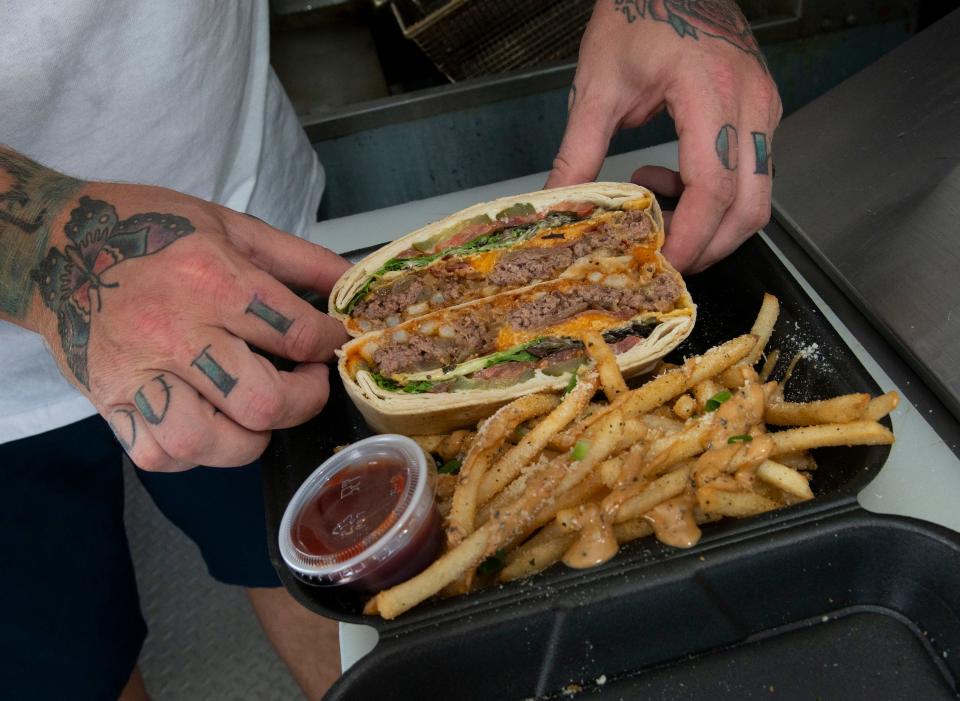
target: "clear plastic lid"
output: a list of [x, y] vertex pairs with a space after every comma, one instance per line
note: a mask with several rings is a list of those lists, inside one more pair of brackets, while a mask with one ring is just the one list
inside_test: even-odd
[[281, 555], [293, 572], [306, 581], [317, 584], [353, 584], [379, 570], [378, 580], [383, 579], [385, 569], [401, 569], [396, 562], [386, 568], [386, 562], [405, 559], [422, 550], [425, 528], [437, 530], [433, 474], [420, 447], [408, 437], [389, 434], [369, 438], [350, 445], [321, 464], [299, 488], [288, 505], [281, 523], [279, 538]]

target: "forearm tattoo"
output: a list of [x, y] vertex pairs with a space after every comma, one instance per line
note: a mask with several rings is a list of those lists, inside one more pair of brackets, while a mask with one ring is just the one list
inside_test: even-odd
[[755, 57], [762, 67], [767, 70], [766, 63], [748, 23], [737, 4], [731, 0], [613, 0], [614, 8], [623, 15], [629, 23], [646, 19], [670, 24], [680, 37], [690, 37], [697, 42], [703, 35], [724, 41]]
[[32, 272], [31, 277], [39, 287], [43, 303], [57, 315], [58, 331], [68, 365], [80, 383], [89, 390], [87, 355], [92, 315], [101, 311], [104, 289], [119, 287], [119, 283], [107, 283], [102, 280], [103, 273], [128, 259], [152, 255], [195, 230], [189, 219], [171, 214], [149, 213], [137, 214], [120, 222], [113, 204], [81, 196], [78, 207], [72, 210], [64, 231], [71, 242], [62, 249], [50, 247], [46, 256]]
[[251, 314], [261, 319], [281, 334], [284, 335], [293, 323], [293, 321], [264, 303], [255, 295], [253, 299], [246, 309], [245, 313]]
[[42, 258], [47, 248], [51, 223], [69, 199], [83, 183], [46, 168], [15, 152], [0, 146], [0, 312], [16, 320], [24, 319], [30, 302], [33, 286], [29, 276], [30, 272]]

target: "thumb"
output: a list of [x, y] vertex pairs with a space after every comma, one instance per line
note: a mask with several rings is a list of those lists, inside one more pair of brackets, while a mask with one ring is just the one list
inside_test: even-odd
[[574, 99], [567, 125], [558, 154], [555, 159], [545, 187], [550, 188], [578, 184], [594, 180], [599, 172], [608, 149], [610, 140], [616, 128], [617, 120], [613, 106], [599, 100], [584, 98], [580, 100]]

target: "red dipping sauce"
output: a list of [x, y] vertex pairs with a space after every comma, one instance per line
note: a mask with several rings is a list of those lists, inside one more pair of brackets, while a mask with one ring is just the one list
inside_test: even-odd
[[304, 482], [288, 506], [280, 530], [280, 549], [285, 562], [303, 580], [317, 584], [339, 584], [367, 592], [377, 591], [409, 578], [424, 568], [436, 557], [441, 545], [441, 526], [434, 502], [434, 479], [423, 453], [413, 441], [402, 436], [385, 435], [372, 437], [348, 447], [325, 462]]

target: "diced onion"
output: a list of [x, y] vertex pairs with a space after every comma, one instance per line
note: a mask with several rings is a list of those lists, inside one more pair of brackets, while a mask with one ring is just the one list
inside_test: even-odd
[[360, 330], [365, 332], [370, 330], [373, 327], [370, 321], [366, 319], [360, 319], [357, 323]]
[[448, 339], [452, 339], [456, 337], [456, 331], [453, 326], [448, 324], [444, 324], [439, 327], [438, 331], [438, 335], [442, 338]]
[[430, 298], [430, 303], [436, 306], [443, 304], [445, 300], [444, 295], [440, 292], [435, 292]]
[[369, 362], [373, 362], [373, 357], [377, 350], [379, 350], [379, 344], [375, 342], [371, 342], [362, 346], [360, 352], [362, 356], [365, 360]]
[[401, 321], [399, 315], [391, 315], [386, 318], [386, 323], [388, 327], [396, 326]]
[[592, 271], [587, 277], [590, 282], [596, 283], [601, 280], [603, 276], [601, 272], [597, 271]]
[[409, 339], [409, 334], [405, 330], [401, 329], [393, 332], [393, 340], [399, 343], [406, 343]]
[[436, 320], [429, 320], [422, 323], [419, 328], [419, 332], [424, 335], [433, 335], [437, 328], [439, 324]]
[[409, 306], [406, 310], [406, 314], [409, 316], [417, 316], [425, 313], [429, 310], [429, 305], [425, 302], [420, 302]]
[[609, 275], [604, 279], [603, 284], [608, 287], [621, 289], [626, 287], [628, 280], [627, 276], [622, 274], [612, 274], [614, 275]]
[[499, 289], [497, 286], [492, 285], [488, 285], [483, 288], [482, 293], [485, 296], [489, 296], [493, 295], [497, 293]]

